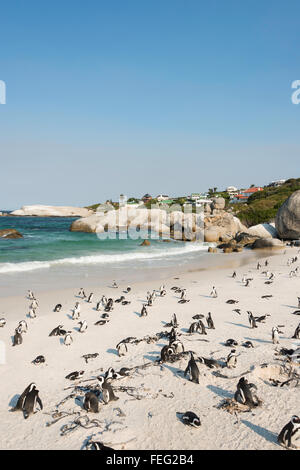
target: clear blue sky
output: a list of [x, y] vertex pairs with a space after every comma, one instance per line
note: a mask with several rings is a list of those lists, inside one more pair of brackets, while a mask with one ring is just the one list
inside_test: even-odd
[[242, 186], [267, 183], [271, 180], [289, 177], [300, 177], [300, 106], [291, 103], [291, 83], [300, 78], [300, 1], [252, 0], [240, 1], [160, 0], [12, 1], [1, 4], [0, 51], [0, 80], [7, 82], [7, 105], [0, 105], [0, 144], [1, 166], [0, 207], [10, 209], [33, 203], [69, 205], [84, 205], [112, 198], [117, 200], [119, 193], [140, 196], [147, 192], [156, 195], [160, 193], [184, 195], [216, 186], [221, 189], [229, 185]]

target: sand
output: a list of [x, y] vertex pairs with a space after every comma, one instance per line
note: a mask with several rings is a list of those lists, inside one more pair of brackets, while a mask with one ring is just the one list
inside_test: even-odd
[[[265, 266], [258, 270], [254, 261], [237, 269], [237, 277], [232, 279], [232, 268], [192, 271], [165, 279], [131, 284], [132, 290], [126, 297], [132, 304], [124, 306], [116, 303], [106, 326], [93, 326], [103, 313], [95, 310], [96, 301], [104, 294], [108, 297], [118, 298], [127, 286], [124, 282], [117, 290], [107, 286], [96, 287], [83, 284], [86, 292], [94, 291], [94, 301], [90, 304], [76, 297], [80, 287], [38, 293], [39, 306], [36, 319], [27, 318], [29, 301], [26, 295], [2, 298], [0, 316], [8, 319], [5, 327], [0, 329], [0, 341], [6, 352], [5, 364], [0, 364], [0, 449], [83, 449], [88, 439], [99, 440], [116, 449], [273, 449], [283, 449], [276, 443], [277, 435], [293, 414], [300, 414], [300, 401], [299, 386], [274, 387], [269, 379], [285, 380], [282, 371], [283, 357], [275, 354], [280, 347], [295, 348], [300, 346], [300, 340], [291, 339], [300, 318], [292, 313], [297, 307], [297, 297], [300, 293], [299, 276], [289, 278], [289, 272], [300, 263], [287, 266], [287, 260], [299, 252], [294, 248], [287, 248], [285, 252], [268, 258], [270, 263], [267, 269], [275, 274], [274, 283], [266, 285]], [[227, 378], [215, 376], [215, 370], [199, 364], [200, 384], [191, 383], [183, 374], [188, 362], [186, 357], [175, 363], [157, 364], [161, 349], [167, 342], [165, 338], [149, 344], [142, 342], [136, 345], [129, 344], [126, 356], [117, 356], [116, 343], [129, 336], [140, 338], [166, 330], [164, 323], [170, 322], [173, 312], [177, 315], [182, 341], [186, 350], [192, 350], [197, 355], [225, 360], [231, 349], [223, 344], [230, 337], [239, 342], [237, 348], [238, 358], [237, 367], [233, 369], [224, 368], [219, 371]], [[71, 371], [85, 370], [82, 379], [94, 379], [111, 367], [118, 371], [121, 367], [132, 367], [152, 362], [149, 367], [139, 369], [129, 377], [112, 383], [119, 400], [101, 405], [99, 414], [86, 414], [77, 398], [84, 395], [78, 392], [59, 407], [59, 411], [79, 414], [98, 421], [99, 426], [88, 429], [79, 426], [61, 436], [63, 426], [72, 424], [77, 415], [68, 416], [49, 426], [57, 404], [73, 391], [67, 388], [77, 384], [64, 378]], [[239, 378], [246, 373], [249, 380], [257, 385], [257, 394], [264, 403], [251, 411], [234, 415], [219, 407], [224, 399], [233, 397]], [[44, 408], [25, 420], [21, 412], [9, 412], [18, 397], [31, 381], [37, 384]], [[194, 314], [206, 314], [212, 312], [215, 330], [206, 329], [208, 335], [186, 334]], [[153, 306], [148, 308], [149, 315], [141, 319], [140, 312], [148, 290], [157, 289], [164, 283], [168, 295], [156, 299]], [[51, 330], [59, 324], [72, 331], [74, 342], [70, 347], [65, 346], [61, 337], [48, 337]], [[13, 347], [11, 338], [18, 322], [25, 318], [29, 328], [23, 336], [23, 345]], [[89, 326], [85, 333], [78, 333], [78, 322], [71, 319], [72, 308], [78, 299], [81, 305], [81, 319], [87, 320]], [[195, 428], [184, 425], [178, 413], [193, 410], [201, 419], [201, 427]], [[269, 314], [265, 323], [259, 324], [257, 329], [250, 329], [246, 310], [251, 310], [255, 316]], [[179, 294], [173, 293], [172, 286], [186, 287], [189, 303], [178, 304]], [[280, 345], [272, 345], [271, 328], [281, 324]], [[133, 387], [138, 390], [139, 398], [122, 391], [118, 387]], [[98, 352], [99, 356], [86, 364], [81, 355]], [[38, 365], [30, 363], [39, 355], [44, 355], [47, 363]], [[241, 282], [243, 275], [254, 279], [248, 288]], [[254, 348], [249, 350], [241, 345], [246, 340], [252, 341]], [[54, 313], [53, 308], [58, 302], [64, 306], [59, 313]], [[210, 295], [213, 284], [218, 292], [218, 297], [213, 299]], [[237, 305], [225, 304], [229, 298], [240, 300]], [[267, 294], [274, 295], [269, 301], [260, 297]], [[241, 309], [241, 316], [232, 311], [237, 307]], [[35, 285], [27, 285], [34, 291]], [[91, 380], [90, 384], [96, 384], [97, 380]]]

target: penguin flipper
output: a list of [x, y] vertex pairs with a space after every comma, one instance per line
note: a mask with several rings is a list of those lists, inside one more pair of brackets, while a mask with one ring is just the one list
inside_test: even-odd
[[37, 402], [39, 405], [41, 409], [42, 411], [43, 409], [43, 405], [41, 400], [39, 396], [37, 396]]

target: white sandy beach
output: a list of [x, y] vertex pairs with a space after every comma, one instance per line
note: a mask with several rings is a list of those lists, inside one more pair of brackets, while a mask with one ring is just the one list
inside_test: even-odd
[[[94, 291], [94, 298], [91, 304], [76, 297], [81, 284], [69, 289], [36, 293], [34, 284], [26, 286], [35, 292], [39, 301], [36, 319], [27, 318], [29, 301], [26, 297], [26, 289], [23, 296], [1, 298], [0, 317], [6, 317], [7, 323], [0, 331], [0, 340], [5, 343], [6, 361], [0, 367], [0, 449], [82, 449], [87, 439], [97, 440], [116, 449], [277, 449], [282, 449], [276, 442], [278, 433], [294, 414], [300, 414], [300, 399], [299, 388], [290, 386], [276, 387], [269, 382], [270, 377], [284, 382], [285, 376], [278, 373], [285, 357], [275, 355], [276, 349], [283, 347], [295, 349], [300, 346], [300, 340], [291, 339], [300, 318], [292, 313], [297, 307], [297, 297], [300, 293], [300, 275], [291, 278], [288, 273], [300, 263], [295, 263], [292, 268], [287, 265], [287, 260], [298, 253], [298, 249], [287, 247], [284, 255], [282, 251], [269, 258], [268, 270], [275, 274], [274, 282], [267, 286], [264, 265], [257, 271], [255, 260], [237, 269], [236, 280], [231, 277], [234, 268], [195, 270], [165, 279], [131, 284], [132, 290], [126, 297], [132, 304], [124, 306], [115, 303], [108, 325], [93, 326], [103, 313], [95, 310], [96, 301], [104, 294], [108, 297], [119, 298], [127, 284], [122, 283], [117, 290], [107, 286], [89, 286], [84, 279], [82, 285], [87, 293]], [[100, 405], [99, 414], [88, 414], [89, 419], [99, 419], [101, 426], [88, 429], [79, 426], [65, 435], [60, 435], [62, 426], [73, 422], [76, 416], [68, 416], [49, 426], [57, 404], [72, 392], [71, 386], [77, 384], [64, 378], [69, 372], [85, 370], [83, 379], [95, 378], [110, 368], [133, 367], [159, 359], [161, 348], [169, 342], [165, 339], [149, 344], [142, 342], [136, 345], [129, 344], [127, 356], [117, 357], [116, 344], [126, 337], [133, 336], [139, 338], [166, 330], [164, 323], [170, 322], [173, 312], [177, 317], [182, 341], [186, 349], [202, 356], [225, 360], [231, 349], [223, 344], [230, 337], [237, 341], [238, 362], [235, 369], [220, 369], [227, 378], [214, 376], [215, 370], [199, 364], [201, 376], [200, 385], [190, 382], [183, 374], [188, 362], [186, 357], [175, 363], [155, 364], [132, 373], [130, 377], [112, 382], [118, 401]], [[224, 398], [233, 398], [239, 378], [247, 372], [247, 378], [257, 386], [257, 395], [264, 403], [250, 412], [240, 413], [237, 417], [218, 407]], [[16, 404], [16, 399], [31, 382], [37, 383], [44, 409], [25, 420], [20, 412], [10, 413], [11, 407]], [[206, 314], [212, 312], [215, 330], [206, 329], [208, 335], [186, 334], [194, 314]], [[148, 308], [148, 317], [140, 318], [140, 312], [148, 290], [158, 289], [164, 282], [168, 295], [156, 299], [153, 306]], [[60, 324], [72, 332], [74, 342], [70, 347], [64, 346], [62, 337], [48, 337], [51, 330]], [[198, 428], [186, 427], [175, 413], [193, 411], [200, 417], [202, 425]], [[28, 332], [23, 335], [23, 345], [13, 347], [11, 338], [19, 321], [24, 319], [28, 322]], [[85, 333], [77, 332], [78, 322], [71, 319], [72, 310], [77, 299], [81, 305], [81, 319], [87, 320], [89, 326]], [[59, 411], [78, 412], [83, 416], [87, 414], [75, 399], [85, 394], [78, 393], [59, 407]], [[247, 313], [249, 309], [255, 316], [269, 314], [265, 323], [259, 323], [257, 329], [250, 329]], [[179, 295], [170, 290], [172, 286], [186, 287], [189, 303], [178, 304]], [[277, 325], [283, 325], [279, 345], [272, 345], [271, 328]], [[134, 386], [143, 397], [139, 400], [116, 388]], [[86, 364], [81, 355], [98, 352], [99, 356]], [[39, 355], [44, 355], [47, 363], [36, 365], [30, 362]], [[248, 288], [241, 282], [243, 275], [254, 279]], [[249, 339], [255, 347], [249, 350], [240, 344]], [[53, 307], [60, 302], [63, 307], [60, 313], [53, 313]], [[219, 293], [217, 299], [210, 296], [213, 285]], [[225, 304], [228, 299], [239, 299], [238, 305]], [[241, 309], [241, 316], [232, 311], [237, 307]], [[274, 295], [269, 299], [261, 299], [266, 294]], [[270, 364], [262, 369], [260, 364]], [[87, 384], [97, 384], [95, 379]]]

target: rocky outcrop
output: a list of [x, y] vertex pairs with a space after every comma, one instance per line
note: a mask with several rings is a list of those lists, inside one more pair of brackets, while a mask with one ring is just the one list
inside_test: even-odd
[[289, 240], [296, 239], [300, 239], [300, 189], [291, 195], [282, 205], [279, 209], [276, 216], [275, 223], [276, 228], [281, 239]]
[[252, 249], [281, 249], [285, 247], [285, 243], [284, 245], [279, 239], [267, 238], [260, 238], [255, 241], [252, 246]]
[[204, 220], [205, 227], [204, 236], [204, 240], [207, 242], [219, 242], [219, 241], [232, 239], [238, 232], [242, 231], [246, 231], [247, 229], [240, 221], [240, 220], [228, 212], [222, 211], [219, 215], [206, 216]]
[[93, 214], [93, 212], [85, 208], [64, 206], [56, 206], [34, 205], [30, 205], [28, 206], [24, 206], [20, 209], [14, 211], [9, 214], [12, 216], [26, 216], [49, 217], [87, 217]]
[[256, 236], [262, 238], [278, 238], [278, 233], [276, 229], [274, 224], [262, 223], [264, 224], [260, 224], [250, 227], [247, 232], [251, 235]]
[[4, 230], [0, 230], [0, 238], [5, 239], [14, 239], [23, 238], [22, 234], [16, 230], [14, 229], [2, 229]]

